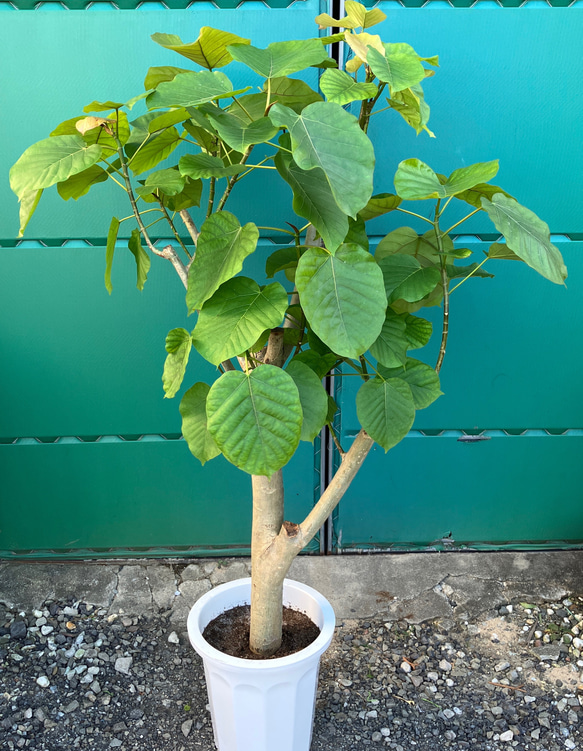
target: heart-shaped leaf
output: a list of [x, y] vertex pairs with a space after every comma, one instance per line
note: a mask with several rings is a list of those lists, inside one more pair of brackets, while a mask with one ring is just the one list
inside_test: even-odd
[[330, 102], [317, 102], [308, 106], [298, 115], [292, 110], [279, 104], [274, 105], [270, 111], [270, 117], [276, 126], [285, 126], [290, 132], [294, 161], [302, 170], [322, 169], [329, 183], [336, 203], [343, 212], [354, 218], [367, 203], [372, 193], [372, 181], [374, 166], [374, 150], [368, 137], [359, 127], [357, 118], [337, 104]]
[[439, 377], [435, 370], [430, 366], [418, 360], [411, 358], [407, 358], [403, 367], [395, 368], [379, 368], [379, 372], [382, 377], [386, 379], [398, 378], [408, 384], [410, 388], [414, 403], [416, 409], [424, 409], [434, 402], [442, 393], [440, 387]]
[[308, 365], [293, 358], [286, 368], [286, 371], [293, 379], [298, 389], [303, 415], [303, 419], [300, 439], [311, 443], [325, 425], [328, 411], [328, 396], [322, 385], [321, 380]]
[[246, 65], [260, 75], [266, 78], [273, 78], [287, 76], [322, 62], [328, 58], [325, 48], [318, 39], [308, 39], [270, 43], [266, 49], [262, 49], [249, 45], [242, 45], [238, 44], [229, 46], [228, 50], [234, 59]]
[[155, 91], [147, 97], [147, 105], [149, 109], [155, 109], [163, 107], [195, 107], [203, 103], [216, 100], [234, 93], [231, 82], [225, 74], [219, 71], [203, 71], [191, 72], [177, 74], [172, 80], [161, 82]]
[[291, 376], [279, 368], [268, 365], [261, 365], [247, 374], [237, 371], [225, 372], [213, 385], [208, 395], [206, 407], [209, 431], [228, 461], [250, 474], [270, 476], [288, 462], [299, 443], [303, 416], [298, 390]]
[[196, 253], [189, 270], [186, 301], [189, 314], [201, 309], [206, 300], [212, 297], [222, 284], [229, 280], [241, 271], [244, 259], [255, 250], [259, 236], [258, 228], [251, 222], [242, 227], [238, 219], [231, 213], [223, 211], [209, 216], [202, 226], [198, 240]]
[[235, 277], [221, 285], [210, 300], [205, 303], [199, 314], [198, 322], [192, 334], [194, 346], [202, 356], [214, 365], [244, 352], [254, 344], [264, 330], [280, 326], [288, 304], [287, 292], [279, 283], [273, 283], [261, 289], [254, 280], [244, 277]]
[[408, 302], [417, 302], [430, 293], [440, 283], [440, 271], [435, 267], [422, 267], [418, 260], [412, 256], [397, 254], [382, 258], [379, 265], [383, 275], [386, 293], [390, 303], [396, 300], [402, 299]]
[[378, 87], [373, 83], [362, 83], [355, 82], [353, 78], [342, 70], [329, 68], [325, 70], [320, 80], [320, 87], [325, 96], [328, 101], [337, 103], [341, 105], [345, 105], [351, 102], [364, 100], [372, 98], [378, 93]]
[[486, 197], [481, 199], [484, 208], [498, 231], [502, 233], [509, 248], [526, 263], [544, 277], [557, 284], [563, 284], [567, 276], [567, 270], [560, 252], [550, 241], [550, 232], [547, 224], [534, 213], [513, 199], [501, 194], [495, 194], [490, 202]]
[[386, 367], [397, 367], [405, 363], [408, 344], [408, 340], [406, 334], [406, 325], [403, 316], [397, 314], [390, 308], [388, 308], [385, 320], [378, 338], [370, 347], [370, 353], [380, 364]]
[[357, 415], [360, 423], [369, 436], [387, 451], [398, 443], [407, 435], [413, 424], [415, 417], [415, 406], [409, 385], [399, 378], [391, 378], [386, 380], [376, 377], [365, 382], [358, 391], [356, 398]]
[[195, 383], [184, 395], [180, 404], [180, 411], [182, 418], [182, 433], [192, 454], [203, 464], [221, 454], [221, 452], [207, 428], [206, 402], [210, 388], [206, 383]]
[[152, 35], [152, 40], [164, 47], [172, 50], [203, 67], [209, 70], [222, 67], [230, 63], [233, 59], [227, 49], [230, 44], [250, 44], [250, 40], [240, 37], [235, 34], [205, 26], [200, 29], [199, 36], [195, 42], [188, 44], [184, 44], [178, 35], [158, 33]]
[[189, 358], [192, 342], [190, 333], [182, 328], [177, 328], [170, 331], [166, 338], [165, 346], [168, 354], [166, 358], [162, 379], [165, 393], [165, 398], [173, 398], [179, 389], [182, 383]]
[[342, 244], [334, 256], [320, 248], [309, 248], [301, 258], [296, 273], [296, 283], [303, 309], [311, 327], [320, 339], [340, 356], [358, 358], [378, 337], [385, 319], [386, 301], [382, 273], [371, 255], [358, 246]]

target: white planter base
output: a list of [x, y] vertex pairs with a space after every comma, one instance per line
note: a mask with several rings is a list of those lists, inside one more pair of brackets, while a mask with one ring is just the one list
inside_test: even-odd
[[290, 656], [268, 660], [247, 660], [227, 655], [215, 649], [203, 639], [202, 633], [210, 621], [227, 610], [250, 602], [251, 579], [241, 579], [220, 586], [204, 595], [191, 610], [188, 619], [188, 631], [191, 644], [203, 659], [216, 745], [219, 751], [309, 751], [310, 746], [320, 657], [330, 644], [334, 631], [335, 619], [332, 607], [316, 590], [296, 582], [284, 580], [283, 604], [307, 614], [322, 631], [317, 639], [305, 649]]

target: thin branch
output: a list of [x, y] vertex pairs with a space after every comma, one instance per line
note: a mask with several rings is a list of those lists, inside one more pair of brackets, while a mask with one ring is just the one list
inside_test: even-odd
[[487, 257], [482, 261], [455, 286], [449, 292], [450, 295], [477, 272], [489, 259], [489, 257]]
[[326, 424], [331, 435], [337, 450], [342, 458], [343, 458], [346, 452], [343, 450], [336, 432], [333, 427], [331, 421]]
[[[232, 190], [239, 178], [239, 175], [234, 175], [229, 181], [222, 197], [217, 208], [217, 212], [222, 211], [224, 206], [232, 191]], [[247, 162], [253, 149], [253, 145], [250, 145], [246, 150], [240, 162], [239, 163], [243, 165]]]
[[449, 228], [448, 229], [447, 231], [442, 234], [446, 235], [449, 234], [451, 231], [463, 223], [472, 216], [482, 210], [481, 208], [477, 208], [469, 214], [462, 219], [457, 222]]
[[213, 213], [216, 187], [216, 178], [211, 176], [210, 180], [208, 205], [207, 209], [206, 218], [208, 219], [211, 214]]
[[166, 208], [163, 204], [162, 200], [158, 198], [159, 203], [162, 211], [163, 211], [164, 217], [168, 223], [177, 241], [184, 252], [190, 260], [192, 260], [192, 256], [184, 244], [176, 228], [172, 219], [169, 215]]
[[236, 369], [231, 361], [232, 360], [226, 360], [221, 363], [221, 365], [225, 372], [230, 371], [232, 371], [237, 370]]
[[135, 218], [141, 233], [148, 247], [152, 253], [165, 259], [170, 260], [183, 284], [187, 288], [187, 272], [185, 267], [174, 248], [168, 245], [161, 251], [154, 246], [143, 223], [136, 201], [133, 191], [122, 144], [116, 131], [114, 135], [118, 149], [122, 171], [128, 194]]
[[397, 207], [395, 210], [415, 217], [424, 221], [432, 225], [432, 227], [434, 223], [431, 220], [426, 218], [419, 214]]
[[184, 209], [179, 212], [179, 214], [195, 246], [197, 245], [198, 239], [200, 233], [197, 228], [187, 209]]

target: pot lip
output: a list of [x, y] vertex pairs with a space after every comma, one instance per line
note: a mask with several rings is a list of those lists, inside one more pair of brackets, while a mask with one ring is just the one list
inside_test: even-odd
[[203, 637], [198, 624], [198, 618], [202, 609], [219, 593], [223, 593], [233, 589], [244, 588], [248, 587], [250, 596], [251, 577], [236, 580], [217, 586], [202, 596], [191, 609], [188, 616], [187, 625], [189, 638], [194, 649], [203, 657], [233, 667], [257, 671], [266, 671], [293, 665], [305, 660], [320, 656], [328, 647], [333, 637], [335, 626], [335, 615], [332, 607], [326, 598], [312, 587], [289, 579], [284, 580], [284, 589], [295, 589], [315, 599], [323, 614], [323, 624], [319, 635], [312, 643], [302, 650], [291, 655], [283, 657], [264, 660], [252, 660], [232, 656], [224, 653], [211, 646]]

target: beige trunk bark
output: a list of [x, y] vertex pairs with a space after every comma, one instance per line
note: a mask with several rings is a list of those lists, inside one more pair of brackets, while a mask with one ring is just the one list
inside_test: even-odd
[[253, 475], [252, 581], [250, 649], [264, 657], [274, 655], [281, 643], [281, 635], [283, 604], [282, 600], [283, 582], [295, 557], [315, 535], [345, 493], [373, 444], [372, 440], [362, 429], [347, 452], [343, 455], [342, 463], [325, 492], [302, 524], [298, 525], [283, 521], [283, 485], [281, 469], [270, 478]]

